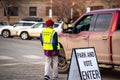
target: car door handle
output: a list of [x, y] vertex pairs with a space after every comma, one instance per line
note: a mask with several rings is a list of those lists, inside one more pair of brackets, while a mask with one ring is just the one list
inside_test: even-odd
[[83, 36], [83, 39], [86, 40], [88, 39], [88, 36]]
[[103, 36], [102, 39], [103, 40], [107, 40], [109, 38], [107, 36]]

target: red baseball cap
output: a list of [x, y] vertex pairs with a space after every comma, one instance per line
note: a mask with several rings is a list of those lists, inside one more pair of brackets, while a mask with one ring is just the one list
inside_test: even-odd
[[50, 27], [48, 26], [53, 26], [54, 22], [50, 19], [46, 21], [46, 26], [47, 26]]

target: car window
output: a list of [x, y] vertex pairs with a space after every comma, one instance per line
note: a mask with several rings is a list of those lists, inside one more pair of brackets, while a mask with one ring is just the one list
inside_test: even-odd
[[120, 14], [119, 16], [117, 25], [117, 29], [115, 30], [120, 30]]
[[38, 23], [34, 25], [33, 28], [44, 28], [45, 27], [45, 23]]
[[15, 27], [19, 27], [23, 26], [23, 23], [18, 23], [14, 24]]
[[46, 28], [46, 24], [44, 22], [43, 24], [43, 28]]
[[39, 24], [38, 27], [39, 28], [43, 28], [43, 24]]
[[30, 26], [34, 24], [35, 23], [16, 23], [15, 22], [14, 27], [19, 27], [26, 26]]
[[112, 14], [99, 14], [97, 17], [96, 22], [94, 27], [94, 31], [103, 31], [107, 30], [110, 24], [111, 18], [112, 18]]
[[23, 23], [23, 26], [31, 26], [35, 23]]
[[38, 23], [34, 25], [33, 28], [38, 28], [40, 24], [41, 23]]
[[54, 24], [54, 28], [57, 28], [59, 25], [60, 24]]
[[75, 28], [78, 34], [80, 31], [88, 31], [90, 26], [92, 17], [94, 15], [87, 15], [85, 16], [81, 19], [80, 18], [80, 22], [79, 20], [75, 25]]

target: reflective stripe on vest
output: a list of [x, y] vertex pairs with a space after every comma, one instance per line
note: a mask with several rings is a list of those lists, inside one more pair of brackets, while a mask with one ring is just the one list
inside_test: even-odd
[[[54, 30], [50, 28], [46, 28], [42, 33], [43, 39], [43, 49], [46, 50], [53, 50], [52, 41], [53, 43], [53, 37], [55, 33], [55, 30]], [[58, 51], [60, 49], [60, 45], [58, 43]]]

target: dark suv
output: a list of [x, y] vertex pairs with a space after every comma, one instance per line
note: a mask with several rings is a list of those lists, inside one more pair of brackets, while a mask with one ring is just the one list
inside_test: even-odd
[[27, 18], [23, 18], [22, 21], [32, 21], [39, 22], [43, 22], [43, 18], [33, 17], [25, 17]]

